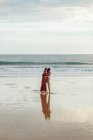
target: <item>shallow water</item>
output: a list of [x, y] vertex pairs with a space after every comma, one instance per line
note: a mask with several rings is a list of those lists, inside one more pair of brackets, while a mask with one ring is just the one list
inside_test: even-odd
[[[93, 76], [64, 76], [62, 77], [56, 76], [51, 78], [51, 89], [54, 94], [50, 94], [50, 104], [48, 110], [48, 114], [50, 108], [50, 116], [46, 120], [45, 115], [42, 111], [42, 104], [40, 95], [39, 90], [41, 77], [7, 77], [9, 78], [4, 77], [0, 78], [0, 133], [0, 139], [3, 140], [32, 140], [30, 139], [39, 140], [47, 139], [56, 140], [72, 140], [76, 139], [77, 140], [81, 139], [88, 140], [92, 140], [93, 138], [93, 85]], [[45, 98], [43, 94], [43, 103], [44, 105]]]

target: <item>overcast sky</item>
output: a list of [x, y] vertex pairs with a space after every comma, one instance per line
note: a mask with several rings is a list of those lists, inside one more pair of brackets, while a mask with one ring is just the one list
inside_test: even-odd
[[93, 0], [0, 0], [0, 54], [15, 54], [13, 53], [20, 54], [47, 54], [45, 53], [52, 54], [50, 53], [59, 54], [64, 54], [91, 53], [93, 54]]

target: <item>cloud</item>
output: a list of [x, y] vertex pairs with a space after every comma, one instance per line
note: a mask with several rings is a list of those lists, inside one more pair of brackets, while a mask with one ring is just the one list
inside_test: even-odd
[[77, 0], [79, 1], [75, 0], [15, 0], [17, 1], [13, 0], [0, 0], [0, 4], [5, 4], [6, 3], [12, 5], [16, 5], [14, 4], [19, 5], [21, 5], [26, 4], [24, 5], [30, 4], [34, 4], [39, 5], [37, 4], [41, 4], [45, 5], [43, 4], [48, 5], [52, 5], [50, 6], [56, 5], [60, 5], [60, 4], [64, 6], [64, 5], [68, 6], [68, 5], [72, 6], [70, 5], [76, 5], [74, 6], [78, 5], [76, 6], [81, 5], [87, 5], [93, 3], [93, 1], [91, 0]]
[[47, 51], [51, 50], [51, 54], [54, 49], [52, 48], [57, 46], [58, 51], [56, 49], [55, 52], [60, 52], [67, 53], [76, 52], [80, 53], [82, 49], [82, 51], [91, 53], [92, 52], [93, 52], [92, 46], [93, 46], [92, 40], [93, 32], [93, 4], [91, 0], [59, 0], [7, 0], [0, 0], [0, 53], [17, 53], [22, 51], [23, 53], [28, 52], [26, 53], [35, 52], [35, 50], [38, 54], [38, 50], [42, 50], [42, 54], [43, 53], [45, 49]]
[[24, 21], [22, 22], [27, 21], [27, 22], [38, 21], [54, 21], [63, 22], [67, 20], [82, 21], [87, 21], [85, 22], [90, 21], [88, 22], [93, 21], [93, 7], [91, 6], [61, 6], [62, 5], [58, 6], [40, 5], [36, 5], [30, 6], [32, 5], [27, 6], [23, 5], [23, 6], [21, 5], [19, 6], [7, 6], [7, 8], [5, 7], [1, 7], [0, 10], [0, 21], [9, 22], [17, 22]]
[[93, 4], [92, 0], [57, 0], [0, 0], [0, 22], [22, 22], [43, 21], [54, 21], [63, 22], [67, 20], [82, 21], [93, 21]]

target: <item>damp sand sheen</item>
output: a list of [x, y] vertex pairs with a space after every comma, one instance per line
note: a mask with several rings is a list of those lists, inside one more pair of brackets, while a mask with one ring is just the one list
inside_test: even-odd
[[42, 110], [42, 106], [39, 89], [40, 89], [40, 84], [41, 78], [40, 76], [26, 77], [10, 77], [12, 76], [4, 77], [0, 77], [0, 140], [48, 140], [46, 139], [55, 140], [82, 140], [80, 139], [88, 140], [92, 140], [93, 138], [93, 75], [64, 75], [60, 76], [51, 76], [51, 92], [54, 94], [50, 94], [50, 111], [51, 111], [49, 119], [45, 119], [45, 116]]

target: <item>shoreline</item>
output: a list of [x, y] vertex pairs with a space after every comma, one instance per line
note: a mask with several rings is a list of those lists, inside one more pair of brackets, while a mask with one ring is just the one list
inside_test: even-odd
[[[93, 76], [93, 73], [63, 73], [61, 74], [52, 74], [51, 77], [55, 77], [66, 76]], [[34, 74], [30, 75], [31, 74], [27, 75], [0, 75], [0, 77], [41, 77], [42, 75], [43, 74], [39, 75], [40, 74], [32, 75]]]

